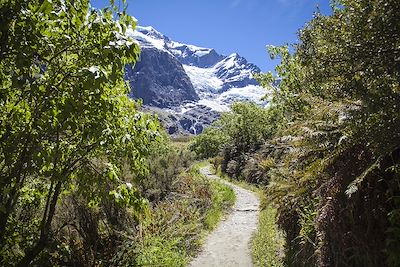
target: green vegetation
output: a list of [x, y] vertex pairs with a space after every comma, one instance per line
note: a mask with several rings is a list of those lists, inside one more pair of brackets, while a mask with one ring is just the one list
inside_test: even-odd
[[[204, 232], [213, 228], [234, 199], [233, 189], [214, 181], [208, 181], [199, 175], [198, 166], [190, 170], [194, 158], [214, 157], [213, 166], [236, 180], [252, 183], [263, 188], [266, 201], [260, 219], [260, 227], [253, 241], [253, 257], [258, 266], [400, 266], [400, 62], [400, 2], [396, 0], [332, 0], [332, 15], [326, 16], [318, 13], [299, 33], [299, 44], [294, 45], [292, 54], [288, 46], [269, 48], [270, 56], [282, 59], [275, 76], [270, 73], [256, 76], [265, 88], [280, 81], [268, 109], [249, 103], [237, 103], [203, 134], [191, 140], [189, 147], [195, 155], [186, 149], [189, 139], [185, 137], [172, 142], [154, 117], [139, 111], [140, 103], [127, 98], [128, 85], [124, 81], [124, 67], [137, 61], [140, 51], [138, 45], [125, 35], [127, 27], [135, 28], [135, 21], [125, 13], [126, 1], [102, 10], [89, 9], [89, 0], [0, 0], [0, 266], [184, 266], [199, 246]], [[277, 227], [283, 231], [284, 243]], [[281, 247], [285, 246], [283, 259]]]
[[[56, 238], [62, 236], [71, 223], [67, 215], [58, 212], [60, 206], [79, 206], [85, 203], [95, 209], [102, 205], [116, 205], [128, 208], [133, 217], [147, 209], [147, 202], [138, 192], [133, 180], [142, 178], [147, 172], [144, 162], [150, 143], [161, 141], [158, 122], [151, 116], [138, 112], [138, 104], [127, 98], [127, 89], [123, 77], [125, 63], [137, 61], [140, 49], [131, 39], [123, 37], [126, 28], [135, 26], [133, 20], [124, 11], [116, 13], [111, 9], [100, 11], [89, 10], [89, 1], [47, 1], [1, 1], [0, 7], [1, 17], [0, 78], [1, 82], [0, 115], [0, 248], [0, 264], [25, 266], [33, 262], [40, 265], [45, 264], [50, 257], [44, 249], [64, 244], [59, 253], [67, 253], [72, 249]], [[61, 263], [64, 255], [55, 255]], [[87, 238], [101, 239], [98, 235]]]
[[209, 181], [199, 174], [198, 169], [200, 165], [196, 165], [191, 169], [190, 173], [182, 173], [174, 182], [173, 188], [171, 188], [169, 196], [152, 207], [152, 216], [151, 220], [143, 222], [140, 226], [140, 234], [133, 237], [125, 245], [118, 253], [119, 257], [114, 259], [116, 266], [186, 266], [190, 259], [199, 248], [201, 244], [203, 237], [209, 230], [213, 229], [223, 214], [234, 202], [234, 195], [232, 189], [227, 186], [215, 181]]
[[202, 134], [196, 137], [189, 145], [191, 150], [196, 154], [199, 159], [209, 158], [217, 155], [220, 151], [221, 147], [227, 140], [227, 138], [220, 129], [210, 127], [205, 129]]
[[[212, 199], [212, 203], [207, 211], [205, 219], [206, 229], [210, 230], [214, 229], [217, 224], [221, 219], [229, 208], [233, 206], [236, 200], [236, 196], [232, 188], [227, 185], [216, 180], [209, 180], [208, 183], [210, 184], [212, 192], [211, 201]], [[206, 161], [201, 161], [194, 165], [193, 170], [197, 175], [201, 175], [200, 172], [200, 168], [208, 166], [210, 164]]]
[[261, 186], [258, 185], [253, 183], [249, 183], [243, 180], [240, 180], [234, 179], [225, 173], [224, 173], [219, 169], [221, 168], [217, 168], [217, 170], [215, 171], [217, 176], [234, 184], [240, 186], [240, 187], [253, 192], [256, 193], [259, 198], [263, 198], [264, 196], [264, 192]]
[[173, 137], [172, 140], [173, 144], [177, 147], [183, 149], [184, 149], [188, 148], [188, 144], [189, 145], [192, 138], [192, 136], [182, 136], [178, 137]]
[[236, 197], [232, 188], [220, 182], [216, 181], [210, 181], [211, 186], [213, 194], [212, 195], [212, 204], [211, 208], [207, 212], [205, 222], [207, 229], [211, 230], [215, 227], [222, 217], [228, 208], [232, 206], [235, 202]]
[[196, 153], [197, 157], [204, 158], [215, 156], [220, 152], [224, 156], [215, 158], [213, 163], [214, 167], [220, 166], [222, 171], [238, 179], [246, 163], [246, 153], [258, 150], [265, 140], [271, 137], [275, 130], [272, 126], [276, 118], [274, 113], [269, 110], [263, 109], [252, 103], [243, 103], [239, 102], [232, 105], [232, 111], [222, 114], [221, 118], [218, 120], [202, 134], [194, 138], [190, 144], [189, 149]]
[[[332, 0], [332, 15], [325, 16], [317, 12], [314, 17], [299, 33], [300, 43], [293, 46], [294, 53], [289, 53], [289, 47], [269, 47], [270, 57], [281, 59], [281, 63], [276, 69], [276, 77], [270, 73], [257, 76], [259, 82], [267, 88], [279, 77], [279, 87], [274, 89], [273, 98], [268, 109], [250, 108], [244, 104], [245, 113], [235, 108], [212, 127], [221, 130], [219, 134], [227, 136], [226, 141], [219, 143], [220, 151], [212, 163], [233, 178], [266, 186], [265, 193], [268, 204], [276, 207], [278, 227], [284, 231], [285, 241], [285, 254], [284, 263], [289, 266], [396, 266], [400, 264], [399, 252], [400, 166], [400, 68], [399, 61], [400, 29], [399, 1]], [[270, 248], [262, 248], [261, 241], [255, 243], [254, 251], [266, 251]], [[194, 140], [196, 147], [203, 147], [202, 136]], [[251, 120], [245, 118], [257, 118], [261, 114], [265, 124]], [[268, 236], [272, 232], [266, 229], [264, 234]], [[246, 132], [247, 123], [251, 130]]]
[[120, 10], [110, 0], [111, 6], [102, 10], [90, 9], [88, 0], [66, 1], [61, 0], [0, 1], [0, 83], [0, 266], [184, 266], [200, 244], [203, 232], [213, 227], [222, 213], [232, 202], [232, 193], [225, 187], [215, 182], [209, 182], [195, 171], [187, 172], [194, 161], [192, 155], [186, 148], [187, 140], [173, 143], [161, 128], [156, 118], [139, 111], [140, 103], [129, 99], [127, 95], [129, 87], [124, 81], [124, 68], [127, 63], [135, 64], [140, 52], [138, 45], [125, 35], [126, 28], [135, 26], [135, 22], [125, 12], [125, 1], [119, 2]]
[[276, 209], [274, 209], [270, 206], [266, 205], [268, 206], [263, 207], [260, 213], [259, 224], [257, 231], [254, 236], [252, 242], [252, 250], [253, 262], [255, 266], [261, 267], [266, 266], [277, 267], [284, 266], [283, 260], [284, 254], [284, 239], [282, 233], [278, 229], [275, 221], [276, 215]]

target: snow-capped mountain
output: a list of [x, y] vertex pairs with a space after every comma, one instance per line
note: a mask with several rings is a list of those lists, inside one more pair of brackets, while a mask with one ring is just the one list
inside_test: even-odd
[[141, 48], [141, 59], [134, 67], [126, 66], [126, 78], [131, 82], [132, 88], [130, 96], [134, 98], [142, 98], [147, 108], [155, 107], [167, 126], [170, 133], [185, 131], [196, 134], [201, 132], [203, 128], [219, 117], [220, 112], [228, 111], [231, 104], [236, 101], [253, 101], [259, 104], [267, 104], [260, 99], [268, 92], [258, 85], [253, 77], [253, 73], [259, 73], [260, 69], [236, 53], [226, 56], [217, 53], [214, 49], [195, 46], [174, 41], [151, 27], [137, 27], [135, 31], [128, 30], [128, 34], [138, 41]]

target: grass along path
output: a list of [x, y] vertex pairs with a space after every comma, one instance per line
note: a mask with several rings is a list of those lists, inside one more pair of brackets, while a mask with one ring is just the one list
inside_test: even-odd
[[207, 238], [200, 254], [191, 262], [190, 266], [193, 267], [205, 266], [210, 267], [214, 266], [225, 267], [231, 267], [238, 266], [242, 267], [253, 266], [251, 254], [251, 238], [257, 227], [259, 212], [259, 200], [257, 196], [254, 192], [244, 189], [227, 181], [220, 179], [218, 176], [211, 174], [210, 166], [200, 168], [201, 173], [211, 179], [217, 180], [232, 187], [236, 195], [236, 201], [232, 213], [227, 216]]
[[275, 221], [276, 214], [276, 210], [269, 205], [263, 207], [260, 213], [258, 229], [257, 230], [253, 237], [252, 246], [253, 262], [256, 267], [284, 267], [284, 246], [285, 242], [283, 234], [278, 228]]
[[125, 246], [121, 246], [118, 255], [115, 256], [114, 266], [128, 266], [183, 267], [189, 264], [192, 257], [199, 249], [203, 243], [204, 237], [217, 225], [224, 213], [232, 207], [235, 201], [235, 196], [233, 190], [228, 186], [216, 180], [210, 180], [200, 174], [199, 169], [207, 163], [197, 163], [188, 170], [188, 172], [184, 172], [175, 178], [171, 191], [167, 197], [151, 206], [151, 217], [139, 226], [141, 234], [134, 236], [134, 239], [129, 238]]
[[285, 241], [283, 232], [279, 230], [276, 221], [276, 209], [269, 203], [265, 200], [265, 193], [262, 188], [256, 186], [245, 182], [232, 179], [218, 170], [217, 175], [223, 179], [235, 184], [236, 185], [254, 192], [258, 195], [261, 201], [259, 218], [257, 231], [253, 234], [251, 247], [253, 259], [253, 263], [255, 267], [284, 267], [285, 247]]

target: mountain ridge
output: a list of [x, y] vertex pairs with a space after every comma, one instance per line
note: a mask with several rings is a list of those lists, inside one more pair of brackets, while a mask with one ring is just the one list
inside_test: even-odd
[[134, 38], [139, 44], [141, 48], [141, 57], [135, 66], [127, 66], [125, 75], [130, 84], [132, 89], [129, 95], [133, 98], [142, 98], [144, 104], [148, 109], [157, 108], [155, 112], [160, 115], [160, 108], [168, 115], [160, 117], [170, 134], [185, 133], [198, 134], [207, 126], [219, 117], [221, 112], [229, 111], [229, 106], [236, 101], [252, 101], [264, 106], [267, 102], [260, 100], [268, 92], [259, 85], [253, 77], [253, 73], [260, 73], [261, 71], [258, 67], [236, 53], [225, 56], [218, 53], [215, 49], [196, 46], [175, 41], [150, 26], [145, 27], [137, 26], [135, 31], [128, 29], [128, 35]]

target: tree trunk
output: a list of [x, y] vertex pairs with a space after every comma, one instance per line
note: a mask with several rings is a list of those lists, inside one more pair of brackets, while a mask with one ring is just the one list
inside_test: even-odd
[[63, 182], [59, 181], [56, 186], [54, 192], [50, 205], [49, 211], [47, 217], [48, 218], [44, 218], [45, 222], [43, 223], [39, 240], [33, 247], [33, 248], [27, 251], [25, 255], [17, 265], [19, 267], [24, 267], [29, 266], [32, 261], [38, 256], [40, 252], [42, 252], [45, 247], [47, 243], [51, 227], [51, 223], [55, 213], [57, 201], [62, 189], [62, 183]]

